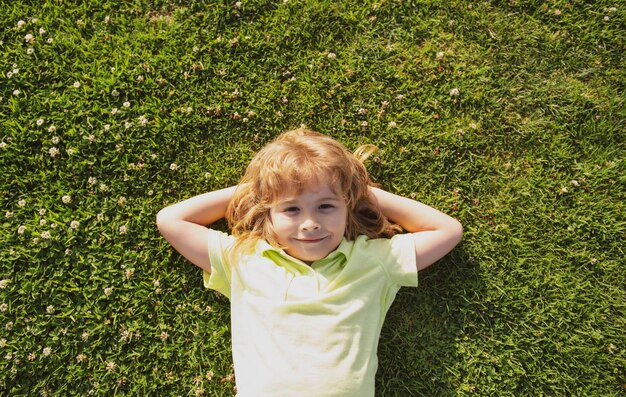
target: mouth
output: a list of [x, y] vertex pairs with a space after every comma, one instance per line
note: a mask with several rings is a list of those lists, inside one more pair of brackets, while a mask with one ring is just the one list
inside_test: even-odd
[[319, 238], [304, 238], [302, 239], [296, 238], [297, 241], [306, 244], [311, 244], [319, 242], [325, 239], [327, 237], [323, 237]]

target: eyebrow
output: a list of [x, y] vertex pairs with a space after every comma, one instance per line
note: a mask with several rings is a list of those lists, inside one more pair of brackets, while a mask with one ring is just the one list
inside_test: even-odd
[[[329, 197], [324, 197], [317, 200], [317, 202], [331, 201], [335, 201], [339, 202], [342, 200], [338, 197], [334, 196], [327, 196]], [[280, 201], [281, 204], [293, 204], [297, 202], [297, 200], [295, 199], [290, 199], [288, 200]]]

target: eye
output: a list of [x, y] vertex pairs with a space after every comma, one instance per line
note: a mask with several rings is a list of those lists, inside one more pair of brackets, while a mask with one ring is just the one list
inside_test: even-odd
[[321, 204], [319, 207], [320, 209], [325, 210], [332, 209], [336, 207], [332, 204]]
[[299, 210], [299, 208], [294, 206], [292, 206], [284, 209], [283, 212], [290, 213], [297, 213]]

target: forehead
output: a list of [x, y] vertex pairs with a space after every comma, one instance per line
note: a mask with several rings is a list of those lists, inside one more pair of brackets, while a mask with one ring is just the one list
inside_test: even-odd
[[282, 192], [277, 197], [279, 201], [287, 201], [295, 199], [302, 196], [320, 198], [329, 198], [341, 200], [342, 198], [338, 184], [330, 182], [328, 179], [316, 178], [311, 179], [297, 184], [293, 184]]

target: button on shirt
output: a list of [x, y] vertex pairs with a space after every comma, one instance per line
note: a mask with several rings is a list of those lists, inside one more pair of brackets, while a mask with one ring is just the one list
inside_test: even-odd
[[374, 396], [375, 375], [378, 363], [377, 352], [378, 341], [385, 316], [400, 286], [417, 286], [417, 275], [413, 237], [409, 234], [397, 235], [390, 239], [372, 239], [362, 236], [353, 241], [343, 240], [339, 246], [325, 258], [308, 265], [263, 241], [257, 244], [254, 251], [238, 257], [237, 263], [229, 263], [228, 249], [235, 243], [234, 237], [219, 231], [209, 230], [209, 252], [212, 273], [204, 272], [204, 285], [229, 297], [231, 304], [231, 325], [233, 360], [238, 393], [237, 397], [365, 397]]

